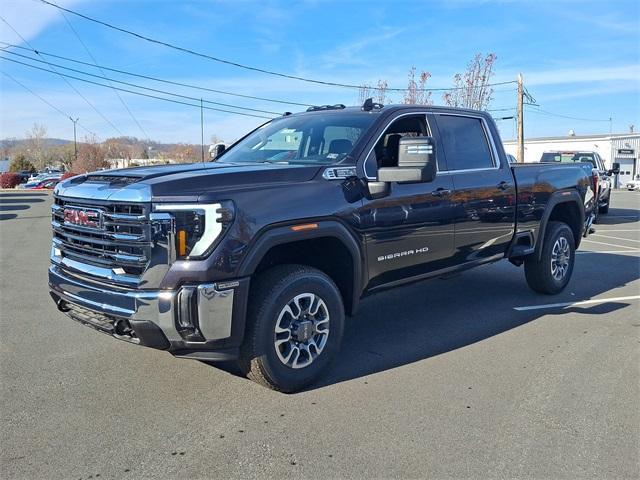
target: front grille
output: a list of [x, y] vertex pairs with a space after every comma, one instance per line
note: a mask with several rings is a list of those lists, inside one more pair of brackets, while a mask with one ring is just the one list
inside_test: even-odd
[[[113, 269], [115, 273], [138, 276], [143, 273], [151, 257], [152, 242], [149, 218], [149, 206], [145, 204], [119, 203], [91, 203], [81, 200], [56, 198], [52, 207], [53, 245], [60, 250], [63, 257], [104, 268]], [[100, 217], [97, 225], [85, 226], [65, 221], [65, 208], [82, 211], [100, 211]]]

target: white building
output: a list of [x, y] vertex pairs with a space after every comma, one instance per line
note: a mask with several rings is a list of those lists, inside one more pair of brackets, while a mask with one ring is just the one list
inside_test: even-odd
[[[525, 162], [539, 162], [543, 152], [558, 151], [595, 151], [604, 159], [607, 167], [611, 169], [612, 163], [616, 162], [620, 164], [620, 172], [617, 185], [623, 185], [640, 174], [640, 162], [638, 161], [640, 149], [640, 133], [622, 134], [580, 135], [572, 135], [561, 137], [546, 137], [525, 139]], [[517, 157], [517, 141], [513, 140], [503, 141], [505, 151]]]

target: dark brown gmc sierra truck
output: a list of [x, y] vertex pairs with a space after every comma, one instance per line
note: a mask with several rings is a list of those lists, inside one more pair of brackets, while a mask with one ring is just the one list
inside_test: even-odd
[[295, 392], [316, 379], [338, 352], [346, 316], [354, 314], [361, 299], [372, 292], [504, 259], [524, 268], [526, 281], [537, 293], [554, 294], [564, 289], [572, 276], [576, 247], [590, 231], [595, 206], [590, 164], [509, 164], [493, 120], [486, 112], [416, 105], [383, 106], [368, 100], [362, 107], [320, 106], [298, 114], [286, 114], [257, 128], [219, 155], [215, 162], [133, 168], [90, 173], [65, 180], [56, 187], [52, 209], [53, 240], [49, 276], [50, 293], [58, 308], [76, 321], [119, 339], [167, 351], [178, 357], [215, 361], [235, 360], [250, 378], [279, 391]]

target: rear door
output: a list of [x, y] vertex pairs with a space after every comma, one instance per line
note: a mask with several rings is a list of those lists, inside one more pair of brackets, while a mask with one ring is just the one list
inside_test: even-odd
[[504, 254], [513, 235], [515, 227], [516, 197], [515, 182], [508, 162], [501, 163], [495, 143], [493, 139], [497, 132], [491, 131], [488, 122], [481, 116], [443, 112], [435, 115], [440, 139], [448, 167], [446, 174], [452, 178], [454, 191], [449, 200], [456, 206], [454, 263], [465, 263]]

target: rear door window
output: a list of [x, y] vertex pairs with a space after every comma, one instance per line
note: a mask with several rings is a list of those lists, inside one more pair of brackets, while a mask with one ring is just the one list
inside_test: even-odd
[[437, 115], [437, 119], [439, 131], [449, 170], [467, 170], [491, 168], [495, 167], [495, 165], [481, 118], [449, 115]]

